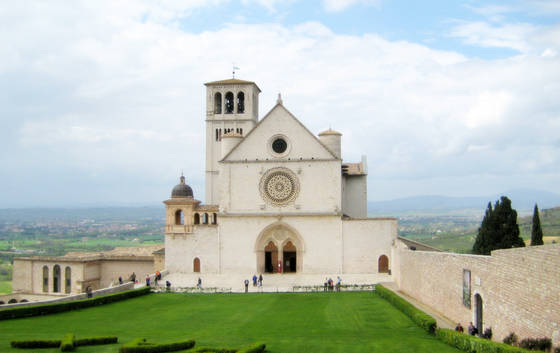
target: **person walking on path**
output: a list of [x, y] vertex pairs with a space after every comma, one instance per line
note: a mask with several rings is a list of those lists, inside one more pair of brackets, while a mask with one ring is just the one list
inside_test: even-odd
[[260, 274], [258, 279], [259, 285], [259, 287], [262, 287], [263, 283], [263, 278], [262, 274]]
[[248, 293], [249, 280], [247, 279], [245, 279], [244, 283], [245, 289], [245, 293]]
[[258, 281], [256, 274], [254, 274], [252, 278], [253, 283], [253, 287], [256, 287], [257, 285], [257, 279]]
[[336, 289], [339, 293], [340, 292], [341, 286], [341, 282], [342, 280], [340, 276], [337, 276]]
[[150, 286], [150, 278], [149, 274], [147, 274], [146, 279], [146, 286], [150, 287], [148, 286]]
[[197, 288], [201, 289], [203, 287], [201, 287], [202, 285], [202, 281], [200, 277], [199, 276], [197, 283]]

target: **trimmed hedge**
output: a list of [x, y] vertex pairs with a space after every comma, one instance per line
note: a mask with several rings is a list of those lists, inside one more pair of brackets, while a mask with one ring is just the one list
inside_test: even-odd
[[66, 334], [62, 340], [60, 346], [61, 351], [63, 352], [67, 352], [74, 351], [75, 349], [74, 341], [75, 339], [75, 335], [73, 334]]
[[390, 302], [394, 306], [406, 315], [410, 317], [413, 321], [428, 332], [434, 334], [436, 330], [437, 324], [436, 320], [429, 315], [418, 309], [407, 301], [391, 291], [377, 283], [375, 292], [380, 296]]
[[525, 353], [531, 351], [501, 343], [479, 338], [475, 336], [471, 336], [467, 334], [457, 332], [453, 330], [445, 329], [437, 329], [436, 335], [441, 341], [466, 352], [473, 353]]
[[238, 351], [237, 353], [261, 353], [265, 352], [266, 345], [263, 343], [256, 343], [254, 344], [249, 346], [245, 348]]
[[147, 339], [140, 338], [132, 341], [120, 347], [119, 352], [122, 353], [154, 353], [171, 352], [190, 349], [195, 345], [195, 340], [187, 340], [162, 344], [158, 344], [147, 342]]
[[61, 340], [23, 340], [19, 341], [11, 341], [10, 343], [13, 348], [31, 349], [32, 348], [56, 348], [60, 347], [61, 343]]
[[21, 348], [25, 349], [34, 348], [51, 348], [60, 347], [62, 351], [73, 351], [75, 347], [81, 346], [100, 345], [110, 344], [118, 342], [118, 338], [114, 336], [90, 337], [88, 338], [76, 339], [74, 334], [66, 334], [62, 340], [38, 340], [12, 341], [11, 346], [15, 348]]
[[150, 293], [150, 287], [144, 287], [140, 289], [131, 290], [113, 294], [86, 299], [57, 303], [29, 306], [17, 307], [2, 309], [0, 309], [0, 320], [4, 320], [52, 314], [95, 306], [107, 304], [135, 297], [145, 295]]
[[100, 345], [104, 345], [109, 344], [118, 343], [118, 337], [114, 336], [102, 336], [100, 337], [92, 337], [88, 338], [76, 339], [74, 341], [75, 346], [83, 346]]

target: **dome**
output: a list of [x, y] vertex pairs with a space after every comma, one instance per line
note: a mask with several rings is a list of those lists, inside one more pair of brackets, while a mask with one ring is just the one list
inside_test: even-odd
[[180, 176], [180, 183], [173, 188], [171, 196], [172, 198], [181, 197], [188, 197], [192, 198], [193, 196], [193, 192], [191, 187], [186, 184], [185, 185], [185, 180], [184, 176]]

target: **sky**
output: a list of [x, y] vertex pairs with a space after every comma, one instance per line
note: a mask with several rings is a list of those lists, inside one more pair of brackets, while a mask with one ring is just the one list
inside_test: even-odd
[[235, 77], [256, 82], [261, 89], [260, 118], [272, 108], [280, 91], [285, 106], [315, 134], [332, 127], [342, 133], [343, 160], [355, 162], [368, 155], [368, 200], [383, 200], [422, 195], [470, 196], [491, 195], [522, 187], [560, 193], [560, 1], [495, 1], [287, 0], [171, 0], [25, 1], [0, 2], [0, 208], [135, 205], [155, 205], [166, 199], [183, 171], [198, 200], [204, 200], [205, 82], [230, 78], [233, 64], [239, 68]]

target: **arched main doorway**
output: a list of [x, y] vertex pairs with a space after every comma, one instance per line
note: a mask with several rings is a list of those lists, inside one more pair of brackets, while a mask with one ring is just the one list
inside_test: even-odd
[[481, 296], [477, 293], [474, 297], [475, 307], [474, 306], [475, 314], [475, 327], [478, 329], [479, 335], [483, 333], [483, 301]]
[[303, 256], [305, 248], [301, 237], [294, 228], [282, 222], [276, 222], [263, 229], [257, 239], [255, 245], [257, 268], [257, 273], [290, 273], [301, 272], [303, 268]]
[[296, 272], [297, 266], [297, 249], [293, 244], [291, 241], [287, 241], [283, 248], [283, 272], [286, 273]]
[[269, 273], [275, 273], [277, 272], [277, 268], [276, 264], [278, 263], [278, 249], [274, 243], [273, 241], [269, 241], [264, 250], [265, 252], [265, 267], [264, 272]]
[[389, 269], [388, 258], [386, 255], [381, 255], [378, 260], [378, 272], [381, 273], [388, 273]]

